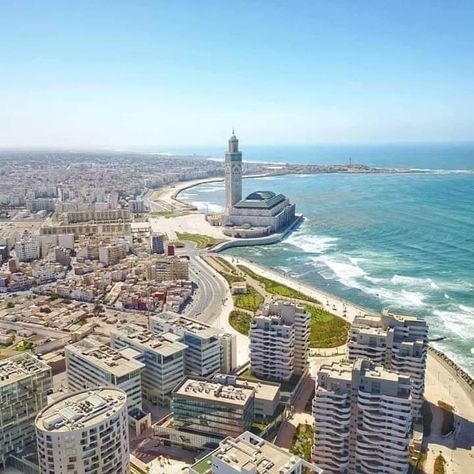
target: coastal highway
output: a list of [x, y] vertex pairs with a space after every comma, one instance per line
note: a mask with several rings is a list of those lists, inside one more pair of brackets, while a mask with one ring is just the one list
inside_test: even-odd
[[207, 323], [214, 321], [220, 314], [223, 305], [228, 295], [228, 288], [215, 273], [199, 256], [204, 252], [196, 248], [194, 244], [188, 244], [178, 253], [190, 256], [190, 276], [192, 280], [198, 283], [198, 287], [191, 304], [186, 308], [185, 313], [187, 316], [195, 318]]

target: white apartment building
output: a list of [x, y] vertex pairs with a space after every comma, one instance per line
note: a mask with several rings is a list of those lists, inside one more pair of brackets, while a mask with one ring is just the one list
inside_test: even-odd
[[17, 258], [20, 262], [29, 262], [40, 258], [40, 246], [38, 241], [31, 236], [26, 236], [18, 240], [15, 244], [15, 250]]
[[421, 408], [423, 400], [425, 381], [426, 363], [428, 348], [428, 325], [424, 319], [411, 316], [396, 315], [385, 311], [380, 316], [370, 315], [356, 316], [351, 328], [348, 344], [348, 359], [352, 362], [360, 358], [366, 358], [388, 369], [410, 376], [412, 387], [411, 392], [415, 418], [421, 417]]
[[341, 474], [404, 474], [408, 472], [408, 462], [410, 434], [412, 422], [412, 407], [410, 393], [410, 380], [408, 376], [389, 371], [365, 359], [359, 359], [353, 363], [334, 363], [322, 366], [318, 374], [313, 405], [315, 442], [313, 448], [313, 460], [328, 473]]
[[131, 348], [125, 348], [119, 351], [102, 344], [93, 338], [89, 337], [76, 343], [65, 347], [66, 366], [68, 387], [70, 391], [77, 391], [99, 386], [114, 385], [126, 392], [128, 411], [142, 408], [141, 373], [146, 365], [135, 359], [141, 354]]
[[220, 443], [219, 447], [192, 465], [189, 470], [189, 474], [286, 474], [323, 473], [322, 469], [316, 465], [305, 461], [283, 449], [247, 431], [235, 438], [228, 437]]
[[310, 324], [310, 317], [303, 307], [286, 301], [281, 300], [268, 305], [258, 314], [252, 318], [250, 330], [250, 352], [251, 370], [258, 378], [286, 381], [290, 380], [293, 375], [300, 375], [306, 372], [308, 367]]
[[170, 332], [180, 337], [180, 339], [187, 347], [185, 351], [185, 370], [186, 374], [202, 376], [205, 377], [220, 372], [227, 373], [232, 371], [236, 365], [236, 339], [235, 335], [225, 333], [221, 330], [201, 322], [195, 319], [185, 317], [176, 313], [165, 311], [165, 312], [155, 315], [149, 317], [149, 328], [156, 333]]
[[142, 396], [152, 403], [164, 406], [169, 405], [171, 398], [171, 393], [184, 376], [184, 357], [186, 345], [180, 342], [178, 336], [170, 333], [157, 334], [134, 324], [127, 324], [111, 331], [112, 347], [118, 350], [129, 347], [141, 353], [136, 359], [145, 364], [142, 374]]
[[129, 251], [129, 242], [113, 242], [113, 243], [102, 245], [98, 247], [99, 253], [99, 261], [103, 263], [108, 266], [117, 264], [126, 257]]
[[47, 403], [46, 393], [52, 386], [52, 374], [49, 366], [29, 353], [25, 353], [0, 361], [0, 470], [4, 469], [9, 454], [15, 454], [26, 446], [35, 441], [35, 433], [34, 424], [36, 415]]
[[98, 474], [130, 474], [130, 468], [126, 393], [115, 387], [100, 387], [69, 394], [49, 405], [39, 413], [36, 419], [36, 427], [38, 454], [41, 474], [93, 473]]
[[129, 200], [128, 204], [130, 213], [137, 214], [141, 214], [145, 212], [145, 205], [143, 200], [141, 199], [132, 199], [134, 200]]

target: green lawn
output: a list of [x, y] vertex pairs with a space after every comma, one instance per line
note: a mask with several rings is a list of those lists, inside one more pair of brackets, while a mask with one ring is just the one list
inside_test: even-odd
[[252, 318], [251, 314], [244, 311], [238, 310], [233, 310], [230, 314], [229, 319], [229, 323], [235, 330], [244, 335], [248, 335], [250, 327], [250, 322]]
[[263, 296], [253, 288], [251, 286], [247, 286], [247, 293], [243, 294], [236, 295], [234, 298], [234, 303], [237, 308], [255, 312], [259, 309], [264, 300]]
[[149, 213], [150, 218], [151, 217], [161, 217], [168, 218], [182, 216], [190, 214], [190, 212], [182, 211], [174, 212], [176, 211], [154, 211]]
[[248, 268], [242, 265], [238, 265], [238, 268], [243, 271], [252, 278], [261, 283], [264, 287], [267, 292], [276, 295], [289, 298], [293, 298], [302, 300], [314, 303], [319, 303], [319, 301], [309, 297], [298, 291], [283, 284], [279, 283], [267, 278], [257, 274]]
[[290, 451], [293, 455], [294, 454], [307, 461], [311, 461], [311, 451], [314, 440], [314, 431], [312, 426], [308, 424], [299, 424], [291, 444]]
[[236, 271], [235, 267], [226, 260], [224, 258], [217, 256], [216, 256], [213, 258], [217, 261], [230, 272], [233, 273]]
[[188, 232], [177, 232], [176, 235], [179, 240], [184, 240], [194, 242], [198, 248], [204, 248], [212, 246], [221, 241], [213, 237], [205, 235], [186, 233]]
[[312, 305], [305, 305], [305, 309], [311, 316], [311, 321], [310, 348], [330, 348], [337, 347], [346, 343], [348, 332], [350, 327], [349, 323], [339, 317], [334, 315], [323, 309]]

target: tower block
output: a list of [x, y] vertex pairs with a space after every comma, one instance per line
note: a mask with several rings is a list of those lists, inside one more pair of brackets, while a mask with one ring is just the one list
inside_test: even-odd
[[227, 214], [237, 202], [241, 201], [242, 197], [242, 154], [239, 150], [239, 143], [233, 131], [233, 133], [228, 142], [228, 150], [225, 155], [225, 181], [226, 203], [226, 210]]

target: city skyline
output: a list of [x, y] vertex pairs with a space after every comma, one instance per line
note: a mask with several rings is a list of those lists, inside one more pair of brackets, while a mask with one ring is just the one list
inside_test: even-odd
[[32, 2], [3, 6], [0, 23], [6, 39], [0, 47], [4, 74], [0, 77], [0, 146], [95, 148], [162, 147], [177, 145], [218, 145], [216, 137], [227, 136], [233, 125], [248, 144], [337, 143], [367, 143], [429, 141], [473, 141], [474, 98], [470, 81], [474, 71], [471, 52], [474, 41], [472, 28], [473, 6], [468, 2], [416, 2], [399, 2], [381, 7], [371, 2], [346, 3], [310, 2], [198, 2], [141, 2], [138, 6], [127, 2], [63, 5], [51, 0], [40, 5]]

